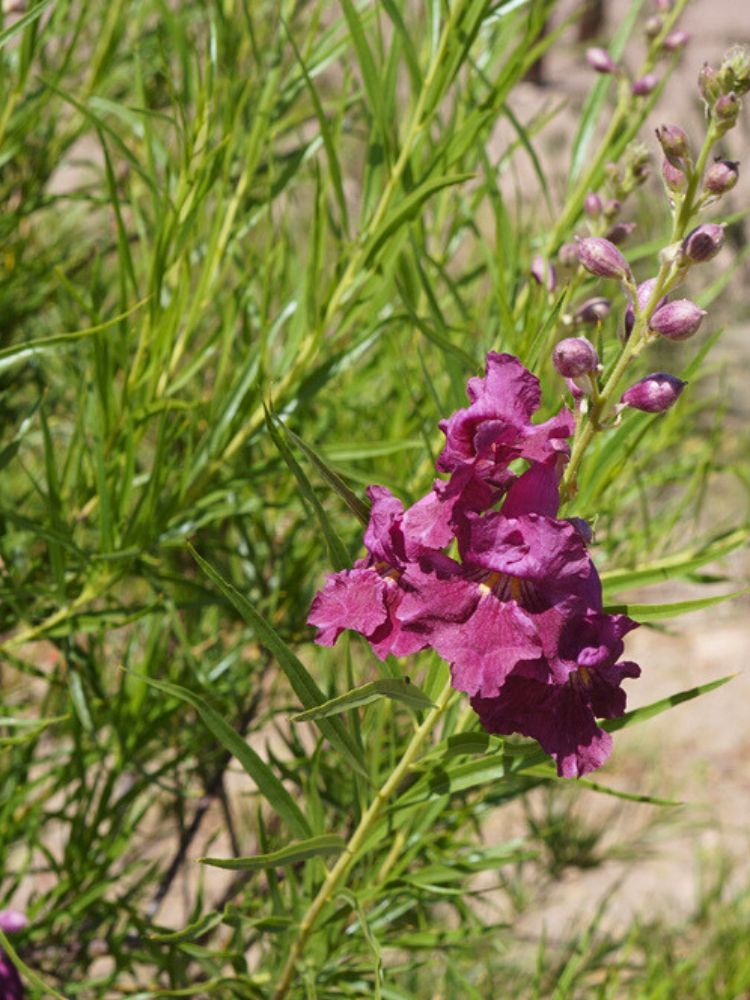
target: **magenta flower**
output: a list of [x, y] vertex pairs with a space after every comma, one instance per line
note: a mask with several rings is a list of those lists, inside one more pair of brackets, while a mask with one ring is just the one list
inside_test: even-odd
[[[623, 650], [622, 636], [637, 625], [628, 618], [603, 613], [600, 579], [586, 548], [591, 533], [586, 522], [558, 519], [560, 474], [570, 452], [567, 440], [575, 426], [567, 408], [542, 424], [531, 422], [542, 397], [538, 380], [509, 354], [488, 353], [485, 376], [468, 380], [469, 405], [439, 424], [447, 440], [436, 466], [449, 477], [435, 482], [431, 491], [408, 509], [384, 487], [370, 486], [371, 513], [364, 540], [368, 555], [349, 570], [331, 574], [313, 601], [308, 622], [318, 628], [317, 643], [332, 646], [345, 628], [363, 634], [379, 657], [408, 655], [429, 646], [450, 664], [453, 687], [469, 695], [482, 723], [490, 732], [518, 732], [538, 740], [557, 762], [559, 774], [568, 777], [587, 773], [605, 761], [612, 743], [595, 718], [622, 714], [626, 702], [620, 681], [639, 672], [635, 663], [618, 662]], [[520, 475], [509, 466], [520, 459], [528, 466]], [[445, 554], [449, 545], [458, 560]]]
[[[23, 1000], [24, 994], [24, 989], [17, 970], [5, 953], [0, 948], [0, 1000]], [[28, 922], [26, 916], [21, 912], [10, 909], [0, 910], [0, 928], [6, 934], [11, 934], [21, 931], [26, 927]]]
[[540, 661], [541, 673], [548, 670], [548, 677], [510, 676], [498, 696], [492, 698], [474, 697], [471, 703], [486, 731], [502, 734], [518, 733], [537, 740], [556, 762], [559, 776], [568, 778], [582, 776], [601, 766], [611, 753], [612, 737], [598, 725], [595, 719], [618, 717], [624, 713], [626, 696], [621, 687], [622, 679], [639, 677], [640, 667], [629, 661], [617, 662], [623, 651], [622, 637], [638, 624], [625, 616], [589, 611], [582, 615], [564, 616], [555, 607], [546, 614], [545, 628], [540, 630], [545, 639], [544, 658]]
[[573, 415], [565, 408], [544, 424], [534, 425], [530, 420], [541, 404], [540, 382], [514, 356], [491, 352], [487, 354], [485, 378], [470, 378], [466, 387], [471, 406], [459, 410], [438, 425], [447, 437], [445, 447], [437, 461], [438, 470], [452, 472], [467, 464], [477, 467], [480, 478], [506, 468], [516, 457], [546, 463], [568, 454], [567, 438], [574, 432]]
[[330, 574], [323, 588], [314, 598], [307, 621], [319, 628], [316, 643], [331, 647], [346, 628], [355, 631], [367, 638], [376, 654], [383, 660], [389, 653], [398, 656], [415, 652], [427, 646], [427, 640], [415, 630], [406, 633], [394, 613], [409, 587], [407, 576], [421, 579], [422, 574], [440, 568], [445, 573], [455, 564], [448, 557], [415, 543], [409, 544], [403, 530], [403, 504], [384, 487], [372, 486], [367, 491], [373, 505], [364, 540], [369, 556], [358, 561], [352, 569]]

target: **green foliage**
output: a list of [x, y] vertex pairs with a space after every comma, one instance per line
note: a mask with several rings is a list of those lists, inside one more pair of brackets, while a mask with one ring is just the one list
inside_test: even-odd
[[[562, 390], [546, 360], [568, 303], [527, 282], [531, 257], [542, 243], [570, 237], [582, 210], [574, 190], [566, 199], [538, 147], [560, 101], [524, 120], [512, 90], [567, 26], [542, 34], [553, 0], [376, 2], [204, 0], [44, 0], [0, 33], [0, 594], [2, 701], [0, 708], [0, 902], [25, 906], [30, 929], [14, 940], [31, 997], [273, 997], [303, 927], [306, 944], [291, 972], [290, 996], [483, 997], [512, 930], [480, 913], [478, 874], [506, 892], [507, 873], [546, 863], [534, 837], [486, 843], [482, 826], [494, 811], [539, 786], [558, 788], [553, 772], [536, 744], [480, 733], [465, 702], [446, 692], [447, 668], [426, 652], [409, 664], [382, 663], [344, 637], [333, 652], [313, 647], [305, 617], [324, 573], [356, 560], [368, 511], [363, 486], [379, 481], [411, 501], [430, 485], [440, 439], [436, 421], [464, 401], [465, 384], [490, 348], [515, 352], [545, 380], [544, 416], [558, 410]], [[568, 513], [595, 517], [608, 601], [629, 604], [629, 589], [678, 578], [701, 582], [700, 570], [748, 541], [744, 511], [717, 509], [707, 530], [696, 528], [713, 483], [748, 480], [710, 388], [710, 369], [703, 355], [687, 363], [692, 391], [677, 411], [658, 418], [632, 414], [593, 446]], [[573, 182], [590, 181], [638, 130], [648, 109], [632, 110], [607, 134], [606, 86], [596, 84], [573, 146]], [[654, 620], [717, 603], [715, 596], [644, 606], [638, 595], [637, 614]], [[643, 969], [644, 984], [670, 976], [690, 994], [693, 971], [666, 959]], [[579, 862], [592, 846], [583, 834], [576, 844], [556, 842], [555, 871]], [[614, 723], [630, 724], [711, 688], [706, 684]], [[728, 932], [728, 947], [737, 994], [747, 970]], [[513, 137], [499, 151], [490, 140], [500, 117], [511, 123]], [[635, 789], [614, 793], [603, 780], [588, 789], [659, 804]], [[624, 48], [636, 20], [635, 5], [615, 44]], [[508, 182], [520, 163], [526, 172], [521, 195]], [[601, 333], [611, 341], [622, 310]]]

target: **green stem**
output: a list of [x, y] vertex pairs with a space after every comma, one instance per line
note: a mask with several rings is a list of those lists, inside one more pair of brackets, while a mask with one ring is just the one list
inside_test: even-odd
[[[655, 305], [677, 282], [683, 273], [678, 263], [671, 259], [665, 259], [661, 264], [650, 299], [641, 311], [634, 289], [633, 300], [636, 316], [632, 332], [591, 409], [578, 423], [569, 461], [561, 483], [561, 497], [563, 501], [571, 499], [575, 493], [576, 476], [584, 454], [595, 434], [601, 427], [601, 419], [614, 397], [622, 377], [630, 362], [647, 344], [651, 338], [648, 322]], [[718, 137], [713, 123], [709, 127], [695, 166], [690, 171], [688, 187], [679, 208], [675, 210], [670, 244], [674, 245], [683, 239], [697, 209], [696, 194], [711, 150]]]
[[273, 996], [273, 1000], [284, 1000], [293, 981], [297, 963], [302, 955], [305, 944], [321, 913], [349, 872], [384, 806], [406, 776], [422, 746], [447, 708], [453, 689], [448, 681], [439, 695], [436, 702], [412, 737], [401, 760], [380, 789], [364, 814], [340, 858], [330, 871], [299, 925], [297, 935], [291, 948]]

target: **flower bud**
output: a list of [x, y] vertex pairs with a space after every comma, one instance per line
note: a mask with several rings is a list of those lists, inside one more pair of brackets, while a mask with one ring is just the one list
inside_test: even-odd
[[16, 910], [9, 909], [0, 910], [0, 929], [6, 934], [12, 934], [25, 929], [28, 924], [28, 920], [24, 913]]
[[586, 59], [589, 64], [596, 72], [604, 74], [615, 74], [617, 71], [617, 67], [611, 56], [605, 49], [598, 47], [593, 47], [586, 50]]
[[535, 281], [540, 285], [545, 285], [549, 292], [553, 292], [557, 286], [557, 280], [556, 271], [553, 265], [540, 255], [536, 255], [533, 260], [531, 265], [530, 272]]
[[668, 161], [677, 168], [682, 168], [689, 157], [689, 143], [687, 135], [684, 130], [675, 125], [664, 124], [656, 129], [656, 136]]
[[584, 201], [584, 209], [587, 215], [593, 218], [595, 218], [601, 214], [603, 207], [601, 198], [596, 192], [588, 192]]
[[575, 529], [583, 541], [585, 545], [589, 546], [593, 542], [594, 536], [594, 532], [592, 527], [589, 522], [581, 518], [575, 517], [563, 519]]
[[681, 193], [686, 190], [688, 182], [685, 172], [665, 159], [662, 164], [662, 176], [665, 184], [669, 191], [676, 193]]
[[573, 268], [578, 266], [578, 252], [576, 244], [572, 242], [566, 242], [561, 245], [558, 251], [557, 258], [559, 266], [566, 268]]
[[609, 220], [613, 219], [618, 215], [622, 208], [622, 204], [620, 200], [616, 198], [608, 200], [604, 206], [604, 215]]
[[559, 342], [555, 347], [553, 353], [553, 364], [557, 372], [567, 378], [573, 378], [594, 372], [598, 365], [598, 355], [593, 345], [584, 337], [567, 338]]
[[632, 222], [621, 222], [616, 224], [605, 234], [605, 238], [609, 240], [612, 244], [618, 245], [623, 242], [636, 228], [636, 224]]
[[675, 376], [666, 373], [658, 372], [647, 376], [628, 388], [621, 397], [621, 403], [644, 412], [657, 413], [667, 410], [676, 402], [687, 383]]
[[658, 78], [654, 73], [649, 73], [632, 82], [632, 93], [636, 96], [647, 96], [651, 94], [658, 84]]
[[585, 269], [596, 276], [604, 278], [616, 278], [620, 280], [632, 280], [632, 275], [629, 264], [614, 244], [607, 240], [599, 237], [588, 237], [577, 241], [577, 253], [578, 259]]
[[701, 263], [709, 260], [718, 254], [724, 244], [724, 225], [718, 224], [703, 224], [692, 230], [685, 238], [682, 245], [682, 253], [684, 258], [692, 263]]
[[678, 51], [684, 48], [690, 40], [691, 37], [689, 33], [679, 29], [671, 32], [664, 38], [662, 45], [663, 49], [672, 52]]
[[[656, 285], [656, 278], [650, 278], [638, 285], [637, 290], [637, 297], [639, 309], [641, 312], [645, 311], [653, 294], [654, 289]], [[625, 326], [625, 341], [630, 337], [635, 321], [635, 311], [633, 306], [630, 302], [626, 308], [624, 324]], [[667, 302], [667, 297], [662, 297], [653, 308], [653, 313]]]
[[750, 53], [745, 46], [735, 46], [726, 53], [718, 75], [720, 84], [724, 93], [732, 91], [739, 95], [746, 93], [750, 90]]
[[596, 324], [603, 321], [608, 315], [611, 309], [611, 304], [610, 300], [604, 297], [594, 297], [585, 301], [576, 311], [574, 318], [576, 322], [587, 324]]
[[650, 319], [649, 324], [650, 329], [672, 341], [680, 341], [688, 339], [698, 331], [706, 312], [688, 299], [682, 299], [670, 302], [662, 306], [654, 312]]
[[703, 64], [698, 76], [698, 84], [700, 92], [705, 102], [709, 105], [713, 105], [717, 99], [721, 96], [721, 88], [716, 70], [707, 63]]
[[647, 37], [654, 38], [659, 35], [664, 25], [663, 19], [657, 15], [653, 15], [646, 20], [644, 24], [644, 31]]
[[704, 177], [704, 190], [719, 196], [729, 191], [736, 185], [739, 175], [739, 162], [717, 159], [708, 169]]
[[713, 111], [715, 121], [722, 135], [735, 126], [738, 117], [741, 103], [735, 92], [730, 92], [723, 95], [716, 101]]

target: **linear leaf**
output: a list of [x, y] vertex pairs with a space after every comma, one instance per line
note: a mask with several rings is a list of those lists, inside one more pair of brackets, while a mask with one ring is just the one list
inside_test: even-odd
[[287, 428], [286, 433], [303, 452], [316, 467], [326, 481], [339, 496], [354, 515], [365, 525], [369, 524], [370, 509], [368, 505], [350, 489], [344, 481], [314, 450], [292, 431]]
[[224, 748], [235, 756], [246, 772], [253, 780], [262, 794], [297, 836], [306, 837], [310, 835], [311, 830], [307, 820], [291, 796], [268, 766], [234, 729], [200, 696], [181, 686], [136, 673], [135, 676], [150, 686], [190, 704], [197, 712], [203, 722]]
[[[275, 656], [300, 700], [308, 708], [316, 707], [326, 700], [323, 693], [302, 663], [273, 628], [252, 606], [247, 600], [189, 545], [189, 550], [204, 573], [212, 580], [249, 626], [253, 628], [260, 642]], [[360, 774], [368, 776], [359, 748], [349, 732], [340, 720], [319, 720], [318, 725], [322, 733]]]
[[735, 674], [732, 674], [696, 687], [682, 691], [644, 707], [630, 711], [618, 718], [601, 721], [601, 726], [610, 733], [647, 720], [681, 703], [692, 700], [722, 686], [734, 678]]
[[421, 709], [434, 707], [432, 701], [417, 687], [411, 683], [401, 679], [381, 678], [333, 698], [321, 705], [293, 716], [291, 721], [302, 722], [332, 716], [372, 702], [384, 697], [400, 702], [414, 708]]
[[231, 858], [219, 858], [203, 857], [198, 859], [199, 863], [225, 869], [249, 871], [286, 866], [314, 857], [341, 854], [346, 847], [346, 841], [338, 835], [322, 835], [291, 844], [275, 852], [247, 857]]
[[366, 258], [368, 266], [372, 264], [379, 251], [391, 236], [403, 226], [414, 219], [418, 214], [425, 201], [435, 193], [447, 187], [461, 184], [474, 177], [475, 173], [464, 173], [439, 177], [429, 180], [413, 191], [386, 217], [381, 225], [370, 238], [366, 246]]
[[748, 593], [748, 589], [732, 592], [732, 593], [671, 603], [655, 604], [632, 604], [610, 605], [605, 606], [605, 610], [611, 614], [625, 614], [639, 621], [657, 621], [667, 618], [675, 617], [704, 608], [712, 606]]

